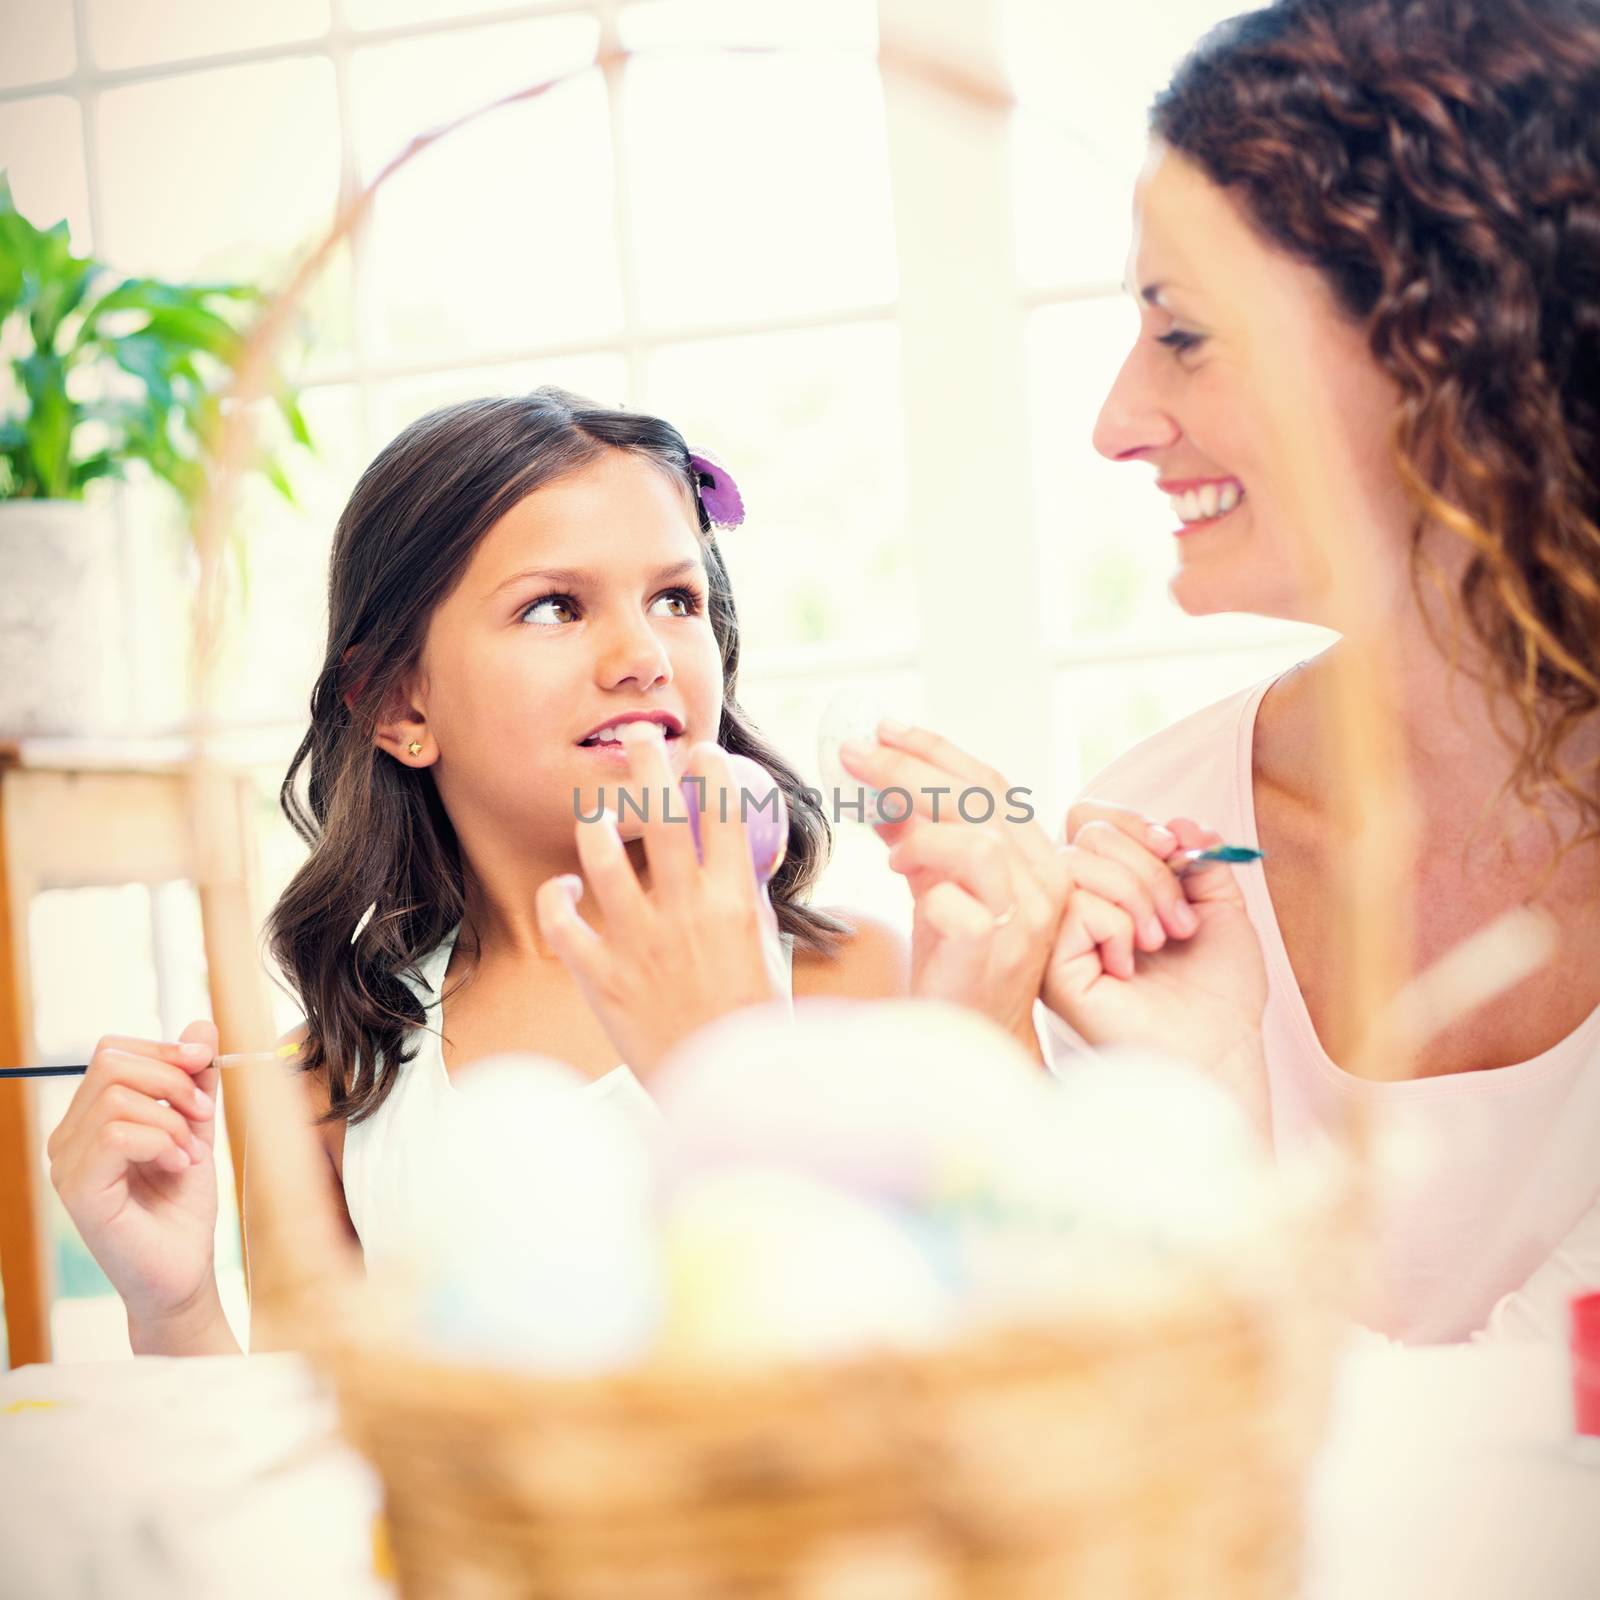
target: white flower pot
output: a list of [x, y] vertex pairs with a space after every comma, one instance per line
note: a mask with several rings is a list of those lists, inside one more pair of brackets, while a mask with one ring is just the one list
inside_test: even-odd
[[124, 732], [129, 676], [123, 661], [124, 630], [116, 599], [117, 571], [116, 526], [109, 506], [65, 501], [17, 500], [0, 502], [0, 738], [47, 736], [88, 737]]

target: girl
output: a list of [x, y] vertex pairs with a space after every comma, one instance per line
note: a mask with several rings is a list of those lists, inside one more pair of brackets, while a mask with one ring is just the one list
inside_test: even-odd
[[[792, 770], [750, 726], [735, 700], [739, 645], [736, 611], [711, 524], [742, 514], [731, 480], [659, 419], [597, 408], [556, 389], [472, 402], [429, 414], [397, 437], [365, 472], [339, 522], [331, 558], [328, 644], [307, 732], [282, 788], [283, 807], [312, 850], [269, 919], [273, 951], [306, 1011], [301, 1046], [308, 1112], [319, 1128], [333, 1203], [362, 1247], [380, 1256], [404, 1242], [416, 1191], [409, 1179], [455, 1071], [485, 1053], [526, 1048], [566, 1061], [598, 1080], [624, 1060], [643, 1076], [688, 1032], [727, 1011], [789, 992], [802, 995], [889, 996], [906, 987], [900, 940], [884, 925], [809, 908], [804, 899], [825, 859], [828, 826]], [[197, 1022], [174, 1044], [106, 1038], [49, 1144], [53, 1180], [88, 1245], [125, 1301], [136, 1354], [234, 1351], [213, 1279], [215, 1030]], [[770, 914], [756, 889], [737, 802], [721, 807], [728, 763], [717, 747], [759, 760], [783, 790], [790, 815], [789, 849], [770, 885]], [[687, 829], [642, 806], [590, 821], [625, 782], [647, 803], [687, 774], [707, 784], [702, 867]]]
[[[1265, 951], [1265, 1033], [1214, 1031], [1209, 1046], [1239, 1066], [1255, 1056], [1280, 1146], [1340, 1120], [1353, 1101], [1429, 1160], [1396, 1189], [1382, 1224], [1378, 1329], [1417, 1342], [1563, 1332], [1571, 1294], [1600, 1281], [1600, 401], [1600, 10], [1589, 0], [1283, 0], [1219, 27], [1180, 67], [1153, 110], [1151, 158], [1137, 188], [1131, 274], [1143, 326], [1099, 417], [1095, 444], [1110, 459], [1151, 464], [1180, 521], [1172, 590], [1183, 609], [1329, 621], [1325, 572], [1303, 558], [1283, 519], [1294, 470], [1268, 446], [1274, 429], [1240, 352], [1260, 307], [1218, 263], [1246, 259], [1299, 336], [1320, 386], [1302, 421], [1346, 471], [1387, 581], [1372, 605], [1403, 665], [1402, 692], [1382, 710], [1396, 721], [1424, 826], [1409, 917], [1415, 940], [1394, 990], [1510, 908], [1538, 905], [1559, 929], [1556, 957], [1542, 970], [1427, 1041], [1410, 1082], [1362, 1082], [1343, 1067], [1365, 1019], [1349, 1016], [1322, 923], [1342, 862], [1361, 846], [1332, 806], [1328, 686], [1362, 644], [1355, 639], [1151, 738], [1098, 777], [1068, 821], [1073, 844], [1141, 887], [1137, 967], [1159, 967], [1196, 924], [1165, 858], [1175, 841], [1146, 819], [1191, 810], [1266, 853], [1264, 871], [1245, 874], [1245, 908]], [[998, 903], [1026, 895], [1027, 861], [1002, 850], [990, 865]], [[903, 752], [859, 752], [857, 775], [884, 786]], [[1014, 987], [992, 986], [990, 1010], [1015, 1007]], [[1051, 1000], [1043, 922], [1034, 949]], [[945, 858], [971, 841], [942, 840]]]
[[[628, 1092], [684, 1037], [724, 1012], [784, 995], [882, 997], [906, 992], [906, 953], [890, 928], [805, 905], [828, 843], [827, 825], [792, 769], [749, 726], [735, 700], [739, 644], [734, 605], [711, 525], [742, 514], [730, 479], [663, 422], [543, 390], [524, 398], [476, 401], [431, 414], [403, 432], [366, 471], [340, 521], [332, 553], [328, 646], [307, 732], [283, 787], [283, 806], [313, 849], [270, 917], [273, 951], [306, 1010], [300, 1045], [308, 1114], [321, 1136], [332, 1203], [369, 1261], [402, 1250], [426, 1188], [417, 1177], [459, 1068], [491, 1052], [524, 1049], [570, 1062], [606, 1088]], [[134, 1351], [173, 1354], [235, 1351], [213, 1280], [215, 1030], [196, 1022], [177, 1044], [106, 1038], [50, 1144], [53, 1180], [86, 1242], [126, 1302]], [[991, 919], [953, 882], [924, 897], [917, 914], [917, 992], [963, 1001], [984, 992]], [[752, 869], [723, 750], [754, 757], [775, 776], [790, 809], [789, 850], [763, 902]], [[1073, 889], [1071, 859], [1034, 829], [1023, 831], [1050, 886], [1044, 910], [1065, 961], [1094, 964], [1097, 930], [1126, 912]], [[706, 783], [702, 865], [687, 830], [650, 806], [687, 774]], [[1007, 1023], [1037, 1050], [1027, 1006]], [[285, 1265], [251, 1258], [256, 1285]], [[643, 807], [616, 805], [624, 782]], [[606, 794], [625, 822], [599, 815]]]

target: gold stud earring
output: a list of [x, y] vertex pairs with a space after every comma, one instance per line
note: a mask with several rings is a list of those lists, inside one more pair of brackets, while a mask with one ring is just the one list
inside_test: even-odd
[[421, 754], [423, 749], [422, 743], [418, 741], [413, 741], [408, 744], [407, 748], [408, 752], [411, 756], [415, 757]]

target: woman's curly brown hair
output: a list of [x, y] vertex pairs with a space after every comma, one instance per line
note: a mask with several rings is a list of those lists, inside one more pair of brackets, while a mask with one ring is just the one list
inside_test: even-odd
[[1367, 328], [1372, 352], [1402, 394], [1394, 435], [1399, 466], [1424, 520], [1451, 531], [1471, 547], [1454, 614], [1484, 646], [1486, 686], [1511, 694], [1522, 725], [1511, 789], [1526, 802], [1559, 790], [1576, 805], [1583, 835], [1600, 835], [1600, 786], [1594, 761], [1570, 762], [1563, 747], [1600, 705], [1600, 0], [1284, 0], [1218, 26], [1182, 64], [1152, 109], [1151, 132], [1237, 196], [1263, 237], [1324, 273], [1343, 308]]

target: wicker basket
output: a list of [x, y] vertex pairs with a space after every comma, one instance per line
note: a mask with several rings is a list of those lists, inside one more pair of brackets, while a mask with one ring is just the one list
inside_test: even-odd
[[785, 1366], [691, 1367], [661, 1363], [607, 1378], [557, 1379], [451, 1362], [414, 1345], [407, 1305], [362, 1279], [333, 1223], [320, 1157], [284, 1076], [273, 1073], [250, 1089], [259, 1240], [284, 1270], [252, 1300], [254, 1342], [297, 1345], [331, 1378], [348, 1437], [373, 1461], [384, 1483], [389, 1546], [406, 1600], [848, 1600], [1280, 1600], [1298, 1591], [1305, 1472], [1322, 1432], [1337, 1345], [1360, 1274], [1365, 1207], [1360, 1157], [1295, 1190], [1271, 1226], [1223, 1267], [1176, 1267], [1150, 1292], [1115, 1303], [1081, 1298], [1057, 1321], [969, 1335], [936, 1349]]
[[1274, 1600], [1297, 1591], [1304, 1473], [1321, 1431], [1338, 1325], [1329, 1252], [1317, 1249], [1288, 1280], [1219, 1289], [1214, 1278], [1175, 1282], [1158, 1310], [1075, 1315], [1069, 1324], [987, 1333], [930, 1353], [878, 1355], [828, 1364], [737, 1370], [649, 1368], [607, 1379], [555, 1380], [443, 1363], [385, 1339], [364, 1319], [358, 1336], [327, 1338], [317, 1356], [333, 1374], [348, 1435], [380, 1470], [401, 1594], [425, 1600], [712, 1600], [730, 1596], [801, 1600], [932, 1600], [965, 1595], [1010, 1600]]

